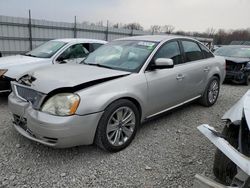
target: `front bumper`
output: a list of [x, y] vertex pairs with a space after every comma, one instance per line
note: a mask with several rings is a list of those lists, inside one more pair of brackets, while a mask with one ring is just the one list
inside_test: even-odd
[[14, 117], [14, 126], [17, 131], [24, 136], [29, 139], [51, 147], [63, 148], [76, 146], [79, 145], [89, 145], [93, 143], [97, 126], [103, 112], [101, 112], [83, 116], [77, 115], [63, 117], [55, 116], [35, 110], [33, 109], [31, 104], [18, 98], [12, 93], [9, 96], [9, 110], [13, 113]]
[[[196, 176], [195, 174], [195, 180], [193, 186], [193, 188], [230, 188], [230, 187], [223, 185], [208, 178], [197, 174]], [[233, 188], [232, 186], [231, 188]]]
[[231, 160], [242, 170], [249, 176], [250, 176], [250, 158], [244, 155], [237, 150], [231, 145], [229, 144], [227, 140], [218, 136], [220, 134], [214, 134], [218, 132], [212, 127], [208, 125], [205, 124], [198, 127], [199, 131], [205, 135], [213, 144]]
[[[212, 127], [206, 124], [202, 125], [201, 124], [198, 128], [198, 130], [203, 134], [222, 152], [239, 167], [240, 170], [234, 179], [236, 179], [242, 180], [238, 182], [243, 182], [249, 178], [250, 174], [250, 158], [244, 155], [237, 150], [231, 145], [228, 142], [228, 141], [221, 137], [220, 138], [220, 133], [219, 133]], [[226, 187], [226, 186], [219, 184], [214, 181], [199, 175], [196, 175], [195, 180], [194, 188], [198, 187], [203, 188], [221, 188]], [[239, 188], [242, 185], [238, 185]]]
[[225, 79], [228, 80], [229, 80], [244, 81], [246, 73], [243, 71], [228, 71], [227, 69], [226, 74], [226, 75]]

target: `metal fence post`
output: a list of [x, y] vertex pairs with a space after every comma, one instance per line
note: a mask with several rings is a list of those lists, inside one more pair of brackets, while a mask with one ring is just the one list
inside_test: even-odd
[[106, 40], [107, 41], [108, 41], [109, 29], [109, 21], [107, 20], [106, 34], [105, 36]]
[[129, 35], [133, 36], [134, 32], [133, 34], [133, 27], [131, 30], [131, 34]]
[[29, 38], [30, 50], [32, 50], [32, 29], [31, 16], [31, 10], [29, 10], [29, 21], [28, 26], [29, 34]]
[[73, 28], [74, 34], [74, 38], [77, 38], [77, 29], [76, 16], [74, 18], [74, 30]]

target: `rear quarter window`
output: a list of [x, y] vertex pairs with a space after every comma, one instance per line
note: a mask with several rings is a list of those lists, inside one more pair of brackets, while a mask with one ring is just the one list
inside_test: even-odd
[[203, 54], [205, 58], [210, 58], [215, 56], [204, 46], [205, 45], [199, 44]]

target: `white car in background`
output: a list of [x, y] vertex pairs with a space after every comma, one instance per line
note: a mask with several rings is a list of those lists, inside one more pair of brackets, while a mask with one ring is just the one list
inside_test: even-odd
[[0, 60], [0, 93], [10, 91], [10, 81], [16, 80], [17, 81], [22, 77], [26, 75], [31, 71], [38, 68], [54, 64], [69, 63], [80, 63], [87, 55], [95, 50], [102, 45], [107, 43], [106, 41], [90, 39], [55, 39], [57, 40], [52, 40], [45, 43], [29, 52], [22, 55], [3, 57]]

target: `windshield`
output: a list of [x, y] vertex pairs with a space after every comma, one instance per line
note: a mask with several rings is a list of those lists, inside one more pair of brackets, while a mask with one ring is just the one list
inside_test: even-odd
[[57, 51], [63, 47], [66, 43], [59, 41], [49, 41], [45, 43], [31, 51], [26, 53], [25, 55], [28, 56], [36, 57], [41, 58], [49, 58], [53, 56]]
[[250, 47], [238, 46], [224, 46], [226, 47], [221, 47], [214, 52], [215, 55], [230, 57], [235, 57], [246, 58], [250, 58]]
[[154, 49], [156, 47], [157, 43], [153, 42], [141, 41], [126, 41], [120, 40], [122, 41], [115, 41], [107, 44], [101, 47], [89, 55], [84, 61], [85, 64], [100, 66], [104, 67], [118, 70], [122, 70], [132, 72], [138, 72], [150, 54]]

